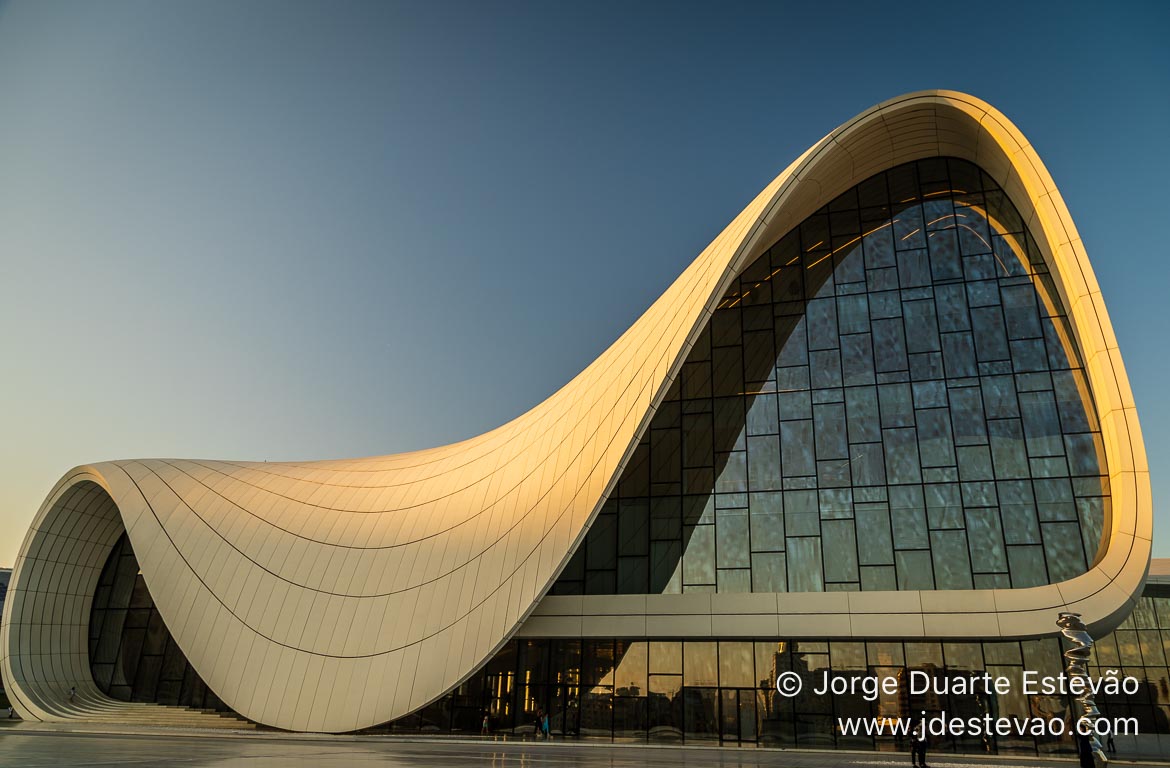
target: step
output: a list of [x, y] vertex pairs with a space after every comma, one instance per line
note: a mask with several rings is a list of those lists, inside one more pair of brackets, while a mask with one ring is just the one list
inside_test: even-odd
[[86, 722], [132, 724], [144, 726], [204, 728], [227, 730], [254, 730], [256, 725], [232, 713], [206, 709], [199, 709], [135, 702], [136, 703], [115, 704], [71, 715], [70, 719]]

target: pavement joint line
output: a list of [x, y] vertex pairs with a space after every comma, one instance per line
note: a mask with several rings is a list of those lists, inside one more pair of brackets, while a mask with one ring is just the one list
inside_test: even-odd
[[[95, 723], [0, 722], [0, 731], [9, 730], [16, 735], [57, 736], [94, 736], [208, 738], [221, 738], [227, 740], [252, 740], [287, 743], [301, 741], [323, 744], [334, 743], [470, 746], [515, 750], [553, 750], [571, 748], [634, 750], [683, 750], [689, 752], [712, 752], [723, 754], [747, 752], [823, 759], [828, 756], [851, 757], [850, 765], [889, 765], [894, 756], [904, 757], [908, 752], [838, 749], [808, 749], [702, 744], [661, 744], [590, 741], [563, 739], [550, 742], [521, 740], [442, 737], [408, 734], [340, 734], [239, 730], [211, 728], [151, 726], [104, 728]], [[935, 765], [944, 766], [943, 760], [952, 761], [947, 765], [977, 768], [976, 760], [1002, 765], [1010, 762], [1018, 765], [1043, 766], [1056, 762], [1074, 764], [1077, 758], [1063, 756], [995, 755], [934, 752], [938, 756]], [[1170, 768], [1170, 761], [1110, 758], [1110, 764]]]

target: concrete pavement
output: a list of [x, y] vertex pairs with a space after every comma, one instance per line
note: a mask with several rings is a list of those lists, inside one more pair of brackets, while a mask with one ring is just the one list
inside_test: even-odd
[[[345, 766], [388, 766], [392, 768], [454, 766], [476, 768], [672, 768], [678, 766], [701, 768], [755, 768], [759, 766], [780, 766], [786, 768], [878, 768], [910, 765], [908, 753], [892, 753], [618, 745], [575, 741], [550, 743], [483, 741], [468, 739], [371, 736], [342, 736], [261, 732], [226, 733], [222, 730], [156, 729], [111, 726], [5, 723], [0, 726], [0, 766], [28, 768], [94, 768], [109, 766], [199, 768], [341, 768]], [[931, 768], [1073, 768], [1072, 760], [935, 754], [930, 761]], [[1156, 765], [1151, 763], [1131, 763], [1122, 759], [1114, 765]]]

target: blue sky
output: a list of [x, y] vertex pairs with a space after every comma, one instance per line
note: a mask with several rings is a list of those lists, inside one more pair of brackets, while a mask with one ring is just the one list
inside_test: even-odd
[[[1096, 268], [1136, 396], [1152, 470], [1156, 511], [1169, 492], [1170, 412], [1161, 384], [1170, 379], [1166, 298], [1170, 275], [1164, 236], [1170, 116], [1170, 6], [1160, 3], [896, 4], [804, 3], [254, 3], [19, 2], [0, 5], [0, 446], [0, 565], [11, 565], [28, 524], [52, 484], [73, 464], [139, 456], [304, 459], [397, 452], [464, 439], [509, 420], [557, 389], [613, 341], [772, 177], [827, 131], [878, 101], [909, 91], [938, 87], [968, 91], [998, 106], [1027, 134], [1060, 187]], [[1170, 557], [1170, 518], [1158, 511], [1155, 554]]]

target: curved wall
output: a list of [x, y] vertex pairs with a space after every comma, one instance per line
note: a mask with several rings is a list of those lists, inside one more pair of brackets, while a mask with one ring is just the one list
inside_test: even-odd
[[[1018, 637], [1049, 632], [1056, 609], [1079, 610], [1099, 631], [1126, 616], [1147, 570], [1152, 527], [1148, 478], [1133, 401], [1100, 294], [1071, 221], [1046, 171], [1019, 131], [989, 105], [964, 94], [936, 91], [905, 96], [872, 108], [820, 141], [760, 193], [625, 334], [561, 391], [507, 425], [462, 443], [401, 455], [307, 463], [254, 463], [154, 459], [102, 463], [74, 470], [59, 483], [35, 519], [17, 560], [0, 638], [0, 668], [15, 704], [25, 718], [48, 719], [78, 716], [85, 701], [106, 702], [89, 678], [85, 628], [97, 575], [124, 523], [151, 594], [180, 648], [214, 692], [234, 711], [262, 723], [293, 730], [347, 731], [400, 717], [434, 700], [472, 673], [518, 630], [535, 635], [581, 634], [581, 624], [608, 636], [710, 636], [715, 623], [752, 636]], [[846, 595], [659, 595], [629, 599], [550, 598], [524, 623], [578, 544], [627, 461], [674, 376], [733, 279], [771, 243], [839, 193], [888, 166], [938, 154], [960, 157], [983, 167], [1015, 200], [1056, 280], [1086, 364], [1102, 426], [1113, 501], [1106, 548], [1087, 574], [1058, 584], [1019, 590], [869, 592], [860, 601]], [[80, 701], [64, 706], [61, 693], [77, 680]], [[84, 481], [100, 486], [114, 503], [101, 501]]]
[[11, 704], [26, 719], [51, 720], [88, 714], [104, 708], [109, 701], [93, 681], [88, 662], [88, 629], [90, 608], [97, 582], [110, 550], [124, 530], [116, 505], [96, 476], [74, 471], [61, 480], [47, 499], [22, 547], [0, 630], [1, 664]]
[[154, 604], [127, 536], [123, 534], [115, 544], [103, 569], [94, 596], [89, 622], [89, 658], [92, 675], [99, 689], [111, 698], [125, 702], [143, 702], [224, 711], [228, 709], [207, 687], [182, 653]]

